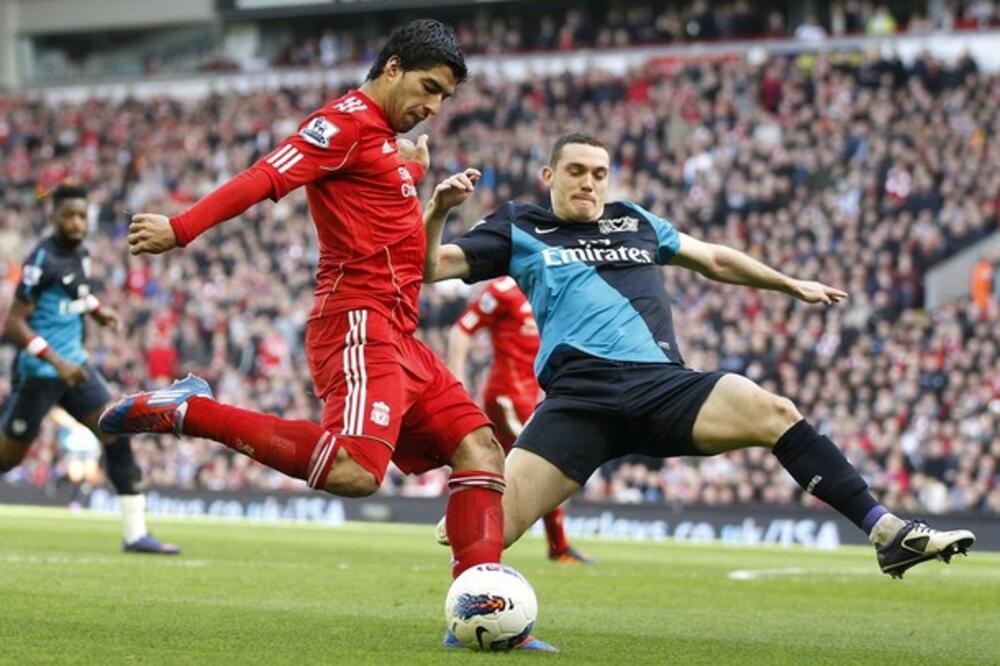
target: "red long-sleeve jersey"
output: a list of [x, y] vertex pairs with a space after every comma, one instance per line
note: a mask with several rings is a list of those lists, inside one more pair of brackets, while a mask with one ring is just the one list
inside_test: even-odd
[[523, 402], [532, 408], [538, 400], [540, 389], [534, 373], [533, 363], [539, 347], [539, 332], [529, 303], [512, 278], [502, 277], [492, 280], [469, 304], [456, 323], [460, 329], [471, 335], [483, 328], [489, 329], [494, 350], [494, 359], [484, 391], [485, 396], [505, 395], [518, 402]]
[[294, 133], [250, 168], [171, 221], [178, 243], [184, 245], [208, 228], [244, 211], [251, 205], [266, 198], [277, 200], [304, 184], [319, 243], [319, 264], [312, 319], [348, 310], [369, 309], [382, 313], [405, 332], [412, 332], [417, 326], [419, 295], [426, 249], [421, 209], [416, 185], [425, 173], [421, 163], [404, 160], [397, 151], [396, 135], [382, 109], [361, 91], [353, 90], [312, 113]]

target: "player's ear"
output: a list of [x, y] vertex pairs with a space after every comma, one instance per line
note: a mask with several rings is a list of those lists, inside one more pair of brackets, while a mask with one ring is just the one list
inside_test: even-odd
[[546, 188], [551, 188], [553, 180], [555, 175], [553, 169], [548, 165], [544, 165], [541, 171], [541, 175], [542, 181]]
[[394, 80], [403, 72], [402, 67], [401, 60], [399, 56], [394, 55], [389, 58], [383, 68], [382, 73], [385, 76], [390, 80]]

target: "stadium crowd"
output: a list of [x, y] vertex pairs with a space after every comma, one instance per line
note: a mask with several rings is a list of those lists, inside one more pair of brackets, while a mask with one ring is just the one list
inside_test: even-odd
[[[432, 169], [420, 186], [425, 197], [438, 179], [468, 164], [484, 170], [477, 195], [450, 220], [449, 234], [457, 234], [508, 197], [545, 202], [538, 178], [549, 138], [573, 126], [598, 132], [613, 147], [614, 198], [631, 198], [700, 239], [730, 244], [794, 275], [844, 287], [852, 296], [845, 305], [825, 309], [801, 305], [777, 294], [712, 284], [676, 267], [664, 270], [682, 351], [690, 367], [739, 371], [794, 400], [811, 421], [843, 447], [888, 506], [913, 511], [977, 510], [1000, 513], [1000, 355], [995, 331], [1000, 323], [1000, 288], [988, 298], [923, 309], [923, 275], [929, 266], [997, 230], [1000, 204], [999, 76], [980, 73], [969, 59], [950, 67], [926, 57], [910, 66], [856, 55], [835, 63], [822, 59], [655, 63], [622, 79], [598, 71], [522, 83], [474, 78], [430, 125]], [[199, 100], [106, 101], [50, 106], [16, 97], [0, 97], [0, 190], [5, 208], [0, 234], [0, 306], [6, 312], [21, 261], [46, 226], [36, 197], [66, 177], [80, 178], [92, 188], [94, 231], [90, 240], [96, 292], [128, 322], [123, 336], [91, 326], [87, 345], [94, 360], [119, 392], [160, 385], [192, 369], [212, 381], [219, 399], [296, 418], [318, 418], [301, 344], [316, 262], [314, 237], [301, 191], [274, 205], [261, 204], [180, 251], [156, 258], [130, 258], [123, 246], [129, 210], [179, 211], [266, 152], [335, 90], [289, 89]], [[748, 450], [710, 459], [628, 460], [603, 468], [583, 490], [588, 498], [613, 501], [727, 504], [732, 502], [811, 503], [765, 450]], [[154, 485], [216, 489], [302, 489], [303, 485], [209, 442], [144, 436], [135, 448], [147, 479]], [[448, 329], [475, 288], [452, 281], [424, 289], [421, 337], [444, 354]], [[6, 483], [51, 484], [64, 470], [55, 424], [49, 423], [25, 465], [4, 476]], [[417, 479], [390, 474], [382, 492], [416, 495], [442, 493], [446, 476], [436, 471]], [[490, 362], [489, 343], [479, 338], [473, 348], [468, 383], [476, 394]], [[13, 348], [0, 350], [0, 399], [8, 393]]]
[[[438, 17], [454, 26], [466, 53], [487, 55], [680, 44], [691, 41], [782, 38], [817, 40], [848, 35], [889, 35], [901, 32], [924, 34], [936, 31], [988, 29], [1000, 25], [1000, 8], [994, 0], [953, 0], [917, 3], [840, 0], [812, 5], [814, 12], [806, 11], [800, 4], [781, 0], [709, 2], [705, 0], [594, 0], [587, 3], [553, 2], [486, 3], [474, 7], [452, 6], [437, 8]], [[106, 36], [89, 40], [76, 35], [46, 36], [35, 44], [36, 60], [27, 75], [38, 82], [74, 81], [82, 77], [128, 77], [226, 71], [254, 72], [279, 68], [329, 67], [370, 61], [390, 28], [410, 18], [426, 15], [427, 10], [400, 10], [359, 16], [337, 14], [296, 19], [271, 19], [259, 22], [255, 47], [237, 54], [226, 50], [226, 29], [193, 28], [185, 37], [184, 29], [171, 29], [160, 35], [136, 31], [119, 35], [110, 51]]]
[[[658, 0], [627, 2], [599, 0], [584, 4], [523, 4], [513, 11], [502, 5], [487, 5], [454, 18], [455, 28], [466, 52], [474, 54], [491, 54], [531, 51], [539, 52], [589, 48], [605, 49], [652, 45], [664, 45], [694, 41], [775, 38], [820, 39], [850, 35], [890, 35], [899, 32], [926, 33], [941, 30], [990, 28], [1000, 25], [1000, 8], [992, 1], [929, 3], [883, 3], [864, 0], [842, 0], [819, 4], [820, 13], [803, 13], [798, 3], [734, 0], [725, 2]], [[273, 30], [286, 33], [277, 40], [281, 46], [261, 58], [274, 66], [328, 66], [345, 62], [363, 61], [371, 57], [384, 26], [378, 26], [370, 40], [363, 31], [310, 28], [290, 31], [278, 25]]]

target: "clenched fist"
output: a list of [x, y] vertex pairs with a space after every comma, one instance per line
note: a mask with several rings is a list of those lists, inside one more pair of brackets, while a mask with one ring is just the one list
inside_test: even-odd
[[159, 254], [170, 250], [178, 246], [176, 237], [167, 217], [157, 214], [141, 213], [133, 216], [129, 226], [128, 243], [132, 255], [147, 254]]

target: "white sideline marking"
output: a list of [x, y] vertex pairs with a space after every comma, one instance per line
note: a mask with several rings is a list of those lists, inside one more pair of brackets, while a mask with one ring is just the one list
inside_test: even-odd
[[834, 569], [822, 568], [785, 567], [781, 568], [747, 569], [730, 571], [726, 577], [732, 580], [743, 581], [750, 581], [765, 578], [787, 576], [814, 575], [826, 577], [835, 576], [861, 576], [881, 573], [876, 568], [846, 568]]
[[[5, 562], [9, 564], [48, 565], [106, 565], [111, 564], [117, 566], [124, 564], [140, 563], [146, 565], [151, 562], [151, 558], [138, 558], [133, 556], [109, 557], [98, 556], [94, 557], [83, 556], [39, 555], [23, 555], [14, 554], [5, 556]], [[161, 566], [170, 566], [188, 568], [196, 568], [208, 566], [208, 562], [204, 560], [188, 559], [177, 559], [175, 560], [161, 560], [155, 563]]]
[[[228, 568], [237, 567], [245, 567], [279, 569], [310, 569], [312, 565], [292, 562], [240, 562], [207, 560], [173, 556], [144, 556], [124, 553], [119, 556], [79, 556], [14, 554], [5, 555], [0, 561], [15, 565], [104, 565], [121, 566], [125, 564], [139, 564], [145, 566], [151, 565], [184, 568], [200, 568], [218, 565]], [[342, 570], [349, 568], [347, 563], [341, 563], [338, 568]]]

